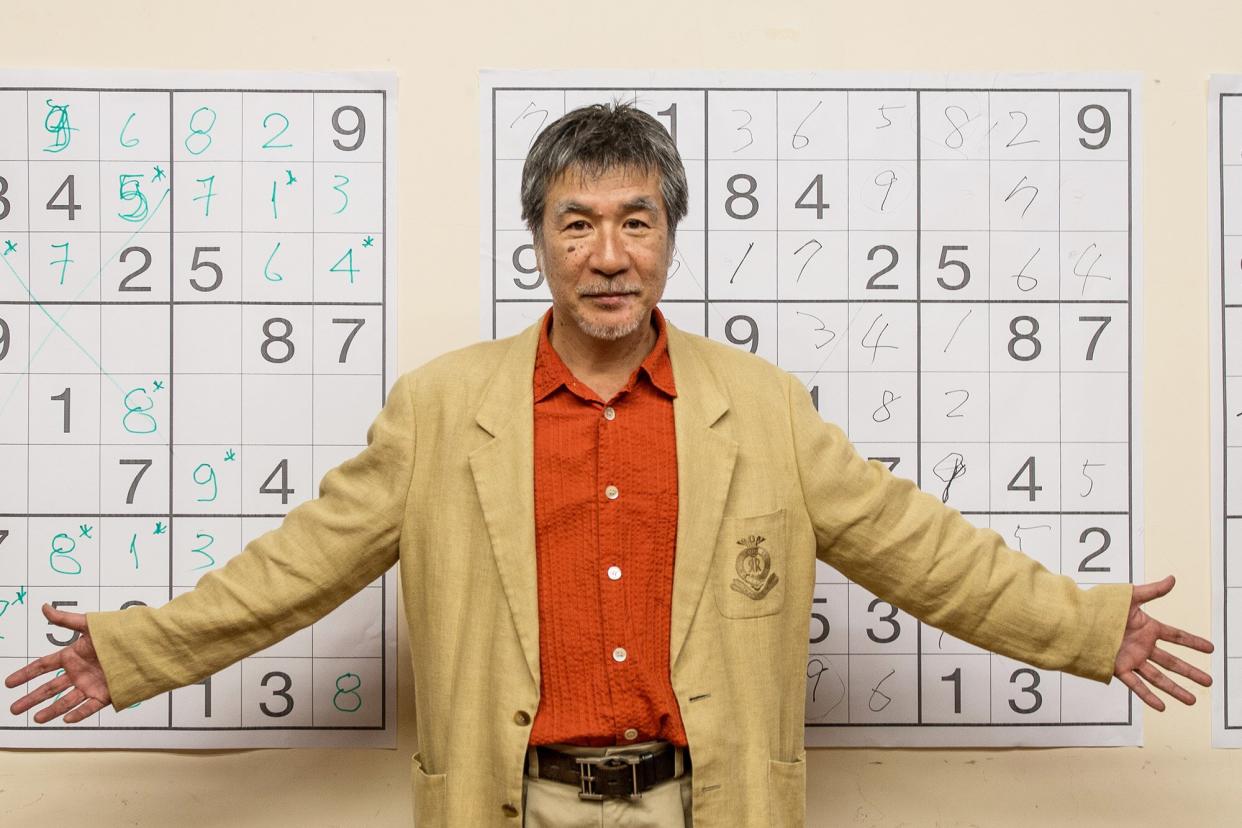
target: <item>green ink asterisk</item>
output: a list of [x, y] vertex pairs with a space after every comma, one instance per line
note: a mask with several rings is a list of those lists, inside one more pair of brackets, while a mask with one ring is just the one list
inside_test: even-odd
[[157, 379], [153, 379], [152, 382], [153, 388], [153, 392], [157, 391], [162, 390], [165, 386], [163, 381]]
[[291, 170], [287, 169], [286, 170], [287, 177], [286, 186], [291, 185], [297, 181]]
[[236, 460], [236, 454], [234, 450], [230, 449], [226, 451], [224, 459], [226, 462], [230, 462]]
[[93, 527], [89, 525], [83, 524], [79, 526], [80, 532], [79, 537], [87, 538], [91, 538], [91, 532], [93, 531]]
[[372, 236], [368, 236], [363, 239], [363, 247], [372, 247], [374, 240]]
[[11, 252], [16, 252], [17, 246], [15, 242], [6, 239], [5, 242], [6, 248], [3, 255], [7, 256]]
[[24, 601], [27, 596], [27, 592], [24, 586], [18, 588], [19, 589], [16, 595], [16, 599], [15, 603], [20, 604], [24, 604]]
[[162, 522], [156, 521], [155, 528], [153, 534], [156, 535], [161, 535], [166, 533], [166, 528]]
[[153, 181], [158, 181], [162, 180], [166, 177], [164, 172], [162, 168], [157, 164], [154, 168]]

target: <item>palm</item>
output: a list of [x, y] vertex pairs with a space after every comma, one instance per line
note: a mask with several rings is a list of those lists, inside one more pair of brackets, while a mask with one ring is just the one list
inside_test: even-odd
[[62, 612], [44, 604], [43, 612], [50, 622], [79, 633], [73, 643], [35, 661], [5, 678], [5, 685], [10, 688], [26, 683], [43, 674], [55, 671], [53, 678], [14, 702], [10, 709], [15, 716], [46, 700], [59, 696], [53, 703], [38, 711], [34, 717], [34, 722], [42, 724], [64, 715], [67, 723], [81, 721], [109, 704], [111, 698], [105, 675], [96, 653], [83, 614]]
[[1214, 648], [1209, 641], [1158, 621], [1142, 610], [1142, 604], [1166, 594], [1172, 589], [1175, 580], [1170, 576], [1159, 582], [1135, 586], [1123, 639], [1115, 659], [1114, 674], [1149, 706], [1157, 710], [1165, 710], [1165, 703], [1154, 694], [1148, 685], [1152, 685], [1187, 705], [1194, 704], [1195, 698], [1191, 693], [1168, 677], [1160, 667], [1186, 677], [1205, 687], [1211, 685], [1211, 678], [1204, 672], [1159, 647], [1158, 642], [1163, 640], [1209, 654]]

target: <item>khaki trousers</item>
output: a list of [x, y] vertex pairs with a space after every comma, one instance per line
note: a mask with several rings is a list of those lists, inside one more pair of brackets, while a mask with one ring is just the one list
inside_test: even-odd
[[[599, 801], [581, 800], [577, 788], [558, 781], [526, 777], [524, 781], [524, 828], [692, 828], [690, 775], [685, 774], [663, 782], [647, 791], [637, 800], [609, 798]], [[569, 745], [551, 745], [556, 749], [573, 755], [594, 756], [622, 755], [646, 751], [658, 746], [660, 742], [646, 742], [632, 745], [600, 748], [587, 748]], [[538, 768], [534, 748], [528, 752], [528, 763], [532, 769]]]

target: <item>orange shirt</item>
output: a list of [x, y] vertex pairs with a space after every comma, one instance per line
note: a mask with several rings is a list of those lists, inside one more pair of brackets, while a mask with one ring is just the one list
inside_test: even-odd
[[542, 695], [530, 738], [532, 744], [614, 745], [661, 738], [683, 747], [687, 741], [670, 677], [669, 647], [678, 488], [673, 399], [676, 395], [663, 315], [652, 313], [659, 333], [654, 348], [614, 398], [606, 402], [573, 376], [550, 344], [551, 310], [545, 318], [534, 369], [534, 478]]

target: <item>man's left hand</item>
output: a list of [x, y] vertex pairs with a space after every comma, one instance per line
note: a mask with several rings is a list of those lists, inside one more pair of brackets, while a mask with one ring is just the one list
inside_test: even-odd
[[1172, 575], [1158, 582], [1134, 586], [1126, 627], [1114, 666], [1114, 674], [1144, 702], [1155, 710], [1164, 711], [1165, 703], [1148, 688], [1148, 683], [1187, 705], [1195, 704], [1195, 697], [1158, 668], [1163, 667], [1206, 687], [1211, 685], [1211, 678], [1208, 674], [1158, 647], [1156, 642], [1164, 640], [1205, 653], [1211, 653], [1214, 647], [1209, 641], [1158, 621], [1143, 611], [1142, 605], [1171, 591], [1175, 582]]

